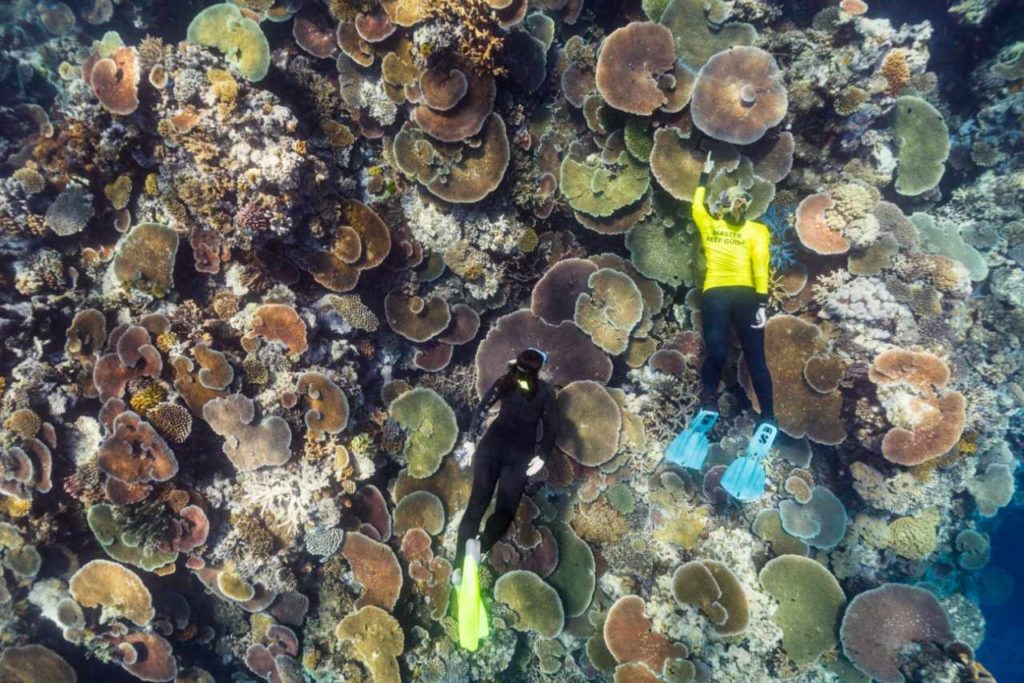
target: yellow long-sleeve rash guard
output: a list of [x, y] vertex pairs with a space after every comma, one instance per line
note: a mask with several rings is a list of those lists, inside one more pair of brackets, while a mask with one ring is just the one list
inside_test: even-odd
[[706, 261], [706, 272], [703, 290], [727, 286], [751, 286], [758, 295], [767, 296], [769, 283], [770, 231], [763, 223], [747, 220], [740, 226], [730, 224], [723, 219], [716, 218], [709, 213], [705, 205], [706, 187], [700, 185], [694, 193], [692, 208], [693, 219], [700, 233]]

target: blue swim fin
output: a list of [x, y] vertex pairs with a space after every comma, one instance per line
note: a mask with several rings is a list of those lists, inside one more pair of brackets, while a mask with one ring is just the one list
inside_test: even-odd
[[462, 572], [461, 582], [457, 590], [458, 613], [457, 618], [460, 646], [469, 651], [476, 651], [480, 642], [489, 635], [489, 621], [485, 606], [480, 594], [478, 568], [479, 564], [479, 540], [469, 540], [467, 545]]
[[690, 422], [686, 429], [673, 440], [666, 451], [666, 459], [671, 463], [681, 467], [696, 469], [701, 469], [708, 455], [709, 445], [707, 434], [714, 426], [719, 416], [718, 411], [702, 408]]
[[763, 495], [766, 481], [763, 460], [770, 450], [778, 433], [778, 429], [775, 425], [766, 422], [759, 425], [751, 439], [745, 454], [730, 464], [721, 480], [721, 486], [733, 497], [744, 502], [756, 500]]

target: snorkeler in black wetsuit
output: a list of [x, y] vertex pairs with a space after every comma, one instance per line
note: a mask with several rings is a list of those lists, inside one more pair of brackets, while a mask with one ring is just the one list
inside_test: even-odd
[[[480, 539], [480, 553], [486, 552], [503, 536], [513, 519], [529, 476], [540, 470], [554, 445], [559, 421], [554, 388], [540, 378], [539, 373], [546, 359], [546, 353], [530, 347], [518, 355], [506, 374], [499, 378], [487, 392], [475, 414], [469, 432], [470, 439], [475, 435], [486, 415], [495, 402], [501, 401], [500, 411], [479, 442], [473, 456], [473, 482], [470, 498], [458, 531], [453, 581], [459, 583], [467, 541], [477, 536], [482, 517], [489, 504], [496, 485], [497, 493], [495, 508]], [[536, 438], [537, 424], [543, 422], [543, 433], [539, 444]]]

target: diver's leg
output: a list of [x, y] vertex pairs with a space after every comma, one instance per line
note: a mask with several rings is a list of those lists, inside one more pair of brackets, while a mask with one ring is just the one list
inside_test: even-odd
[[727, 359], [730, 326], [731, 322], [731, 303], [728, 288], [713, 288], [704, 292], [701, 308], [704, 346], [704, 360], [701, 373], [702, 385], [701, 405], [715, 403], [723, 367]]
[[513, 455], [509, 462], [503, 465], [498, 482], [495, 509], [487, 521], [484, 532], [481, 538], [481, 552], [487, 552], [504, 535], [515, 516], [519, 503], [527, 482], [526, 465], [530, 455], [522, 453], [520, 458]]
[[767, 365], [765, 351], [765, 330], [752, 328], [759, 306], [754, 289], [737, 294], [734, 321], [744, 355], [745, 362], [760, 408], [760, 420], [774, 420], [772, 379]]
[[473, 481], [470, 497], [458, 530], [455, 560], [453, 566], [457, 569], [461, 569], [467, 540], [478, 535], [481, 519], [489, 504], [501, 471], [501, 462], [497, 452], [485, 435], [474, 454], [473, 461]]

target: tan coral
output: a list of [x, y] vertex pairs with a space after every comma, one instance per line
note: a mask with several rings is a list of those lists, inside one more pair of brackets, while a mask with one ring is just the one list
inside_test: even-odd
[[136, 574], [119, 564], [105, 560], [92, 560], [80, 568], [70, 579], [69, 587], [72, 597], [84, 607], [102, 607], [118, 614], [140, 626], [144, 626], [150, 622], [154, 615], [151, 594]]

